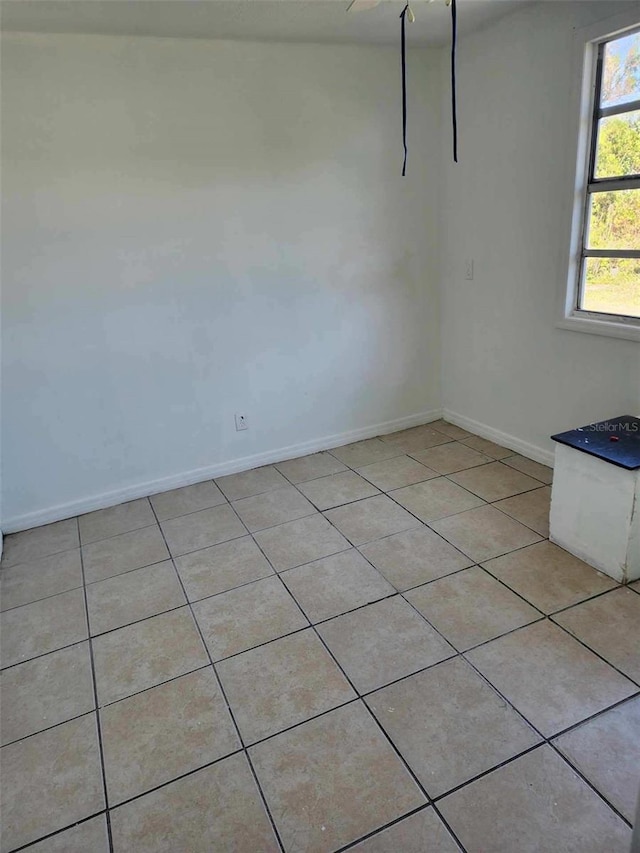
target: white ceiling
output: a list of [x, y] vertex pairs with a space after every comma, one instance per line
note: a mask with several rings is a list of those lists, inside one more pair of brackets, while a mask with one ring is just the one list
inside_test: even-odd
[[[3, 30], [12, 31], [223, 39], [301, 42], [384, 44], [396, 44], [399, 37], [399, 16], [404, 4], [398, 0], [383, 0], [378, 7], [367, 11], [347, 13], [348, 0], [2, 0], [0, 11]], [[407, 40], [410, 45], [439, 45], [448, 42], [450, 35], [450, 11], [443, 0], [412, 0], [416, 21], [408, 26]], [[530, 0], [458, 0], [459, 33], [463, 34], [479, 28], [526, 4]]]

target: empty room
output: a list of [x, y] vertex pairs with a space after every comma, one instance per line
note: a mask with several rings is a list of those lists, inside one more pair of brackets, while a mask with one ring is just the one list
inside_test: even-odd
[[640, 3], [624, 0], [1, 0], [0, 853], [640, 853]]

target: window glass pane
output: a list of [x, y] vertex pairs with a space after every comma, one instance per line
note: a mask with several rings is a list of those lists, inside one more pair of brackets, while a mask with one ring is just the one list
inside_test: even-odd
[[604, 178], [640, 174], [640, 110], [604, 118], [599, 121], [595, 169], [595, 178]]
[[601, 107], [608, 107], [626, 103], [640, 98], [640, 31], [608, 42], [605, 47], [601, 91]]
[[586, 264], [582, 297], [580, 308], [584, 310], [609, 314], [618, 314], [640, 318], [640, 259], [585, 258]]
[[640, 189], [592, 193], [590, 199], [590, 212], [588, 226], [587, 249], [640, 249]]

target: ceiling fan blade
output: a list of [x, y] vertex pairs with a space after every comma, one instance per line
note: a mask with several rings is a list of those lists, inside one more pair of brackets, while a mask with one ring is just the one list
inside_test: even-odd
[[348, 12], [354, 12], [365, 11], [373, 8], [377, 6], [382, 0], [352, 0], [347, 9]]

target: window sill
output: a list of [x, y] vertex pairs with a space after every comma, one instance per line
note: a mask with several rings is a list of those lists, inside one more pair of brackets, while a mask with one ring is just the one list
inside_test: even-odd
[[610, 320], [602, 319], [576, 312], [558, 321], [556, 327], [568, 330], [635, 341], [640, 341], [640, 321], [617, 321], [614, 317]]

